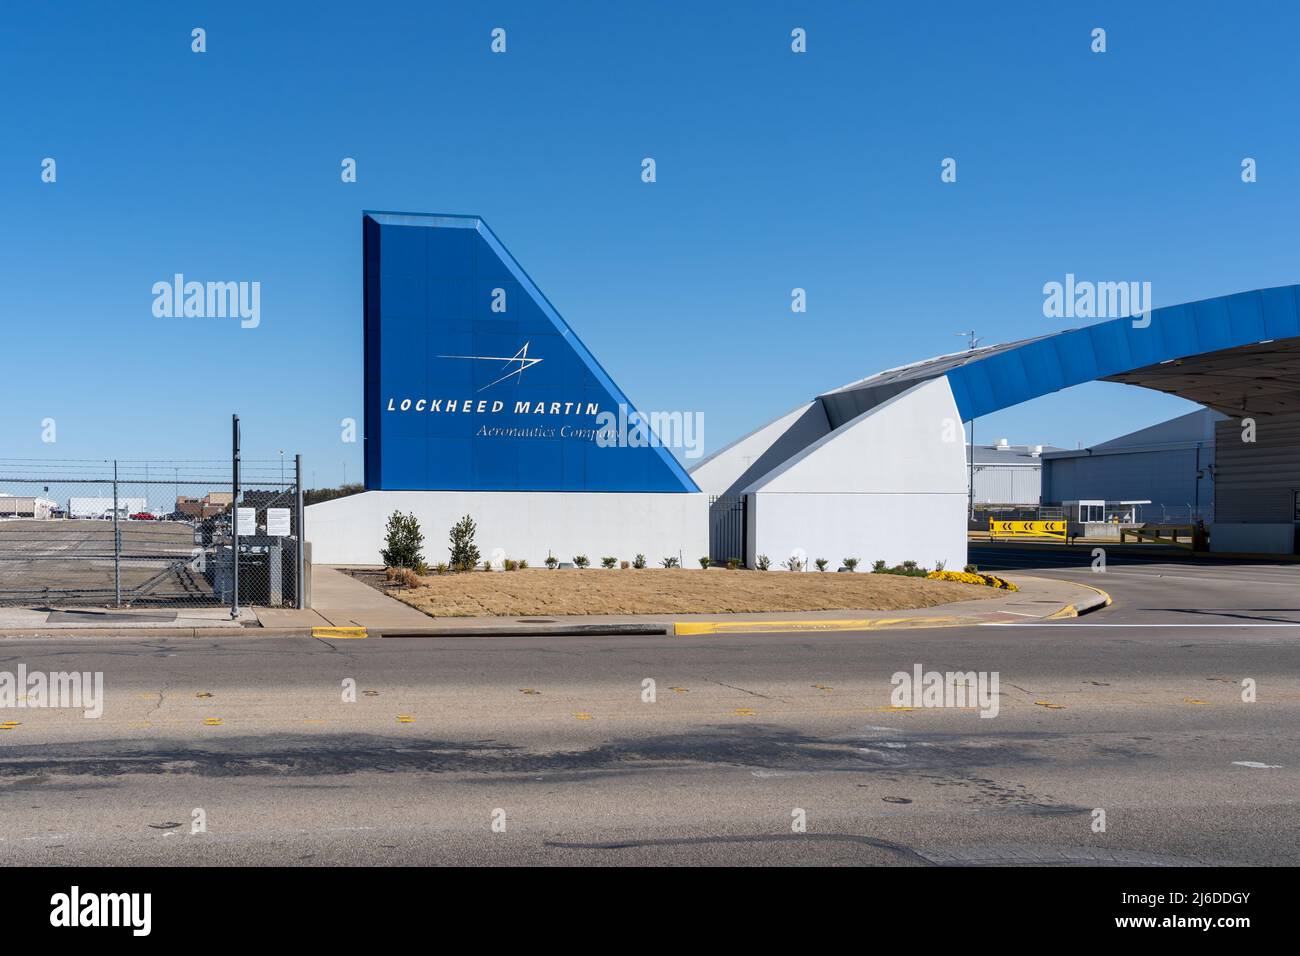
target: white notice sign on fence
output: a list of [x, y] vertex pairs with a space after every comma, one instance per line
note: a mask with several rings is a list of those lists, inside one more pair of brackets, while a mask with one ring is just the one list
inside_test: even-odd
[[237, 532], [240, 537], [251, 536], [257, 534], [256, 521], [256, 508], [239, 507], [237, 510]]
[[274, 537], [287, 537], [291, 534], [290, 527], [290, 508], [267, 508], [267, 535]]

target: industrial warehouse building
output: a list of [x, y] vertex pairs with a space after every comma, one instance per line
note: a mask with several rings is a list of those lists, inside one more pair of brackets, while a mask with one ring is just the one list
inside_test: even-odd
[[[1043, 503], [1091, 502], [1143, 502], [1137, 506], [1137, 516], [1144, 522], [1164, 524], [1214, 521], [1215, 428], [1218, 422], [1229, 421], [1228, 417], [1211, 409], [1202, 409], [1085, 449], [1046, 451], [1043, 456]], [[1079, 521], [1078, 511], [1067, 516]]]
[[24, 518], [49, 519], [57, 509], [57, 502], [38, 496], [28, 496], [0, 493], [0, 518]]
[[1044, 457], [1058, 449], [1043, 445], [1011, 445], [1007, 439], [1000, 439], [995, 445], [975, 445], [970, 449], [974, 489], [973, 502], [975, 508], [987, 511], [1002, 509], [1014, 510], [1037, 507], [1044, 500], [1042, 488]]
[[[368, 212], [363, 217], [365, 300], [365, 492], [309, 506], [308, 527], [317, 562], [374, 565], [383, 546], [385, 518], [395, 510], [414, 513], [433, 540], [465, 513], [478, 520], [480, 548], [489, 559], [600, 556], [742, 557], [751, 567], [764, 554], [776, 565], [789, 556], [965, 564], [970, 466], [963, 422], [1093, 379], [1120, 382], [1178, 394], [1217, 412], [1211, 485], [1200, 475], [1191, 493], [1215, 498], [1213, 549], [1291, 553], [1295, 546], [1300, 457], [1300, 314], [1295, 286], [1265, 289], [1186, 304], [1003, 345], [975, 349], [895, 368], [817, 395], [686, 470], [639, 421], [635, 408], [481, 218]], [[988, 453], [1019, 456], [1011, 465], [977, 452], [975, 465], [1039, 472], [1057, 451], [1014, 453], [1009, 448]], [[1060, 497], [1068, 482], [1089, 479], [1067, 453], [1042, 497]], [[1202, 439], [1169, 440], [1178, 459], [1168, 469], [1186, 477], [1185, 457], [1209, 453]], [[1118, 447], [1090, 457], [1120, 462]], [[1171, 484], [1167, 501], [1188, 494]]]

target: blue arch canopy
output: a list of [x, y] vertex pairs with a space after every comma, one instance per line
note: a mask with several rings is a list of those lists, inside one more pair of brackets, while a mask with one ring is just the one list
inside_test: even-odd
[[1239, 293], [1151, 310], [1147, 318], [1121, 318], [1026, 340], [945, 356], [884, 372], [820, 396], [834, 427], [918, 382], [946, 376], [963, 421], [971, 420], [1049, 393], [1093, 380], [1124, 382], [1176, 394], [1230, 415], [1264, 415], [1300, 412], [1300, 286], [1291, 285]]

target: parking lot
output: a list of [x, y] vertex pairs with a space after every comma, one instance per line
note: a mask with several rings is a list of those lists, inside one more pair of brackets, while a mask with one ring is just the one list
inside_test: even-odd
[[117, 526], [121, 536], [120, 561], [115, 561], [114, 523], [110, 520], [82, 519], [0, 519], [0, 604], [18, 604], [41, 602], [50, 604], [105, 605], [114, 603], [119, 585], [123, 604], [145, 604], [179, 600], [205, 604], [214, 600], [212, 588], [201, 572], [204, 556], [191, 523], [176, 521], [120, 521]]

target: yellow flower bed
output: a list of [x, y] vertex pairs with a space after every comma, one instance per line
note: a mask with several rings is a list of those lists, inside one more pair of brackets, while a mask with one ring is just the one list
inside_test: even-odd
[[994, 575], [978, 573], [942, 570], [929, 572], [927, 579], [952, 581], [956, 582], [989, 586], [1010, 591], [1019, 591], [1018, 585]]

